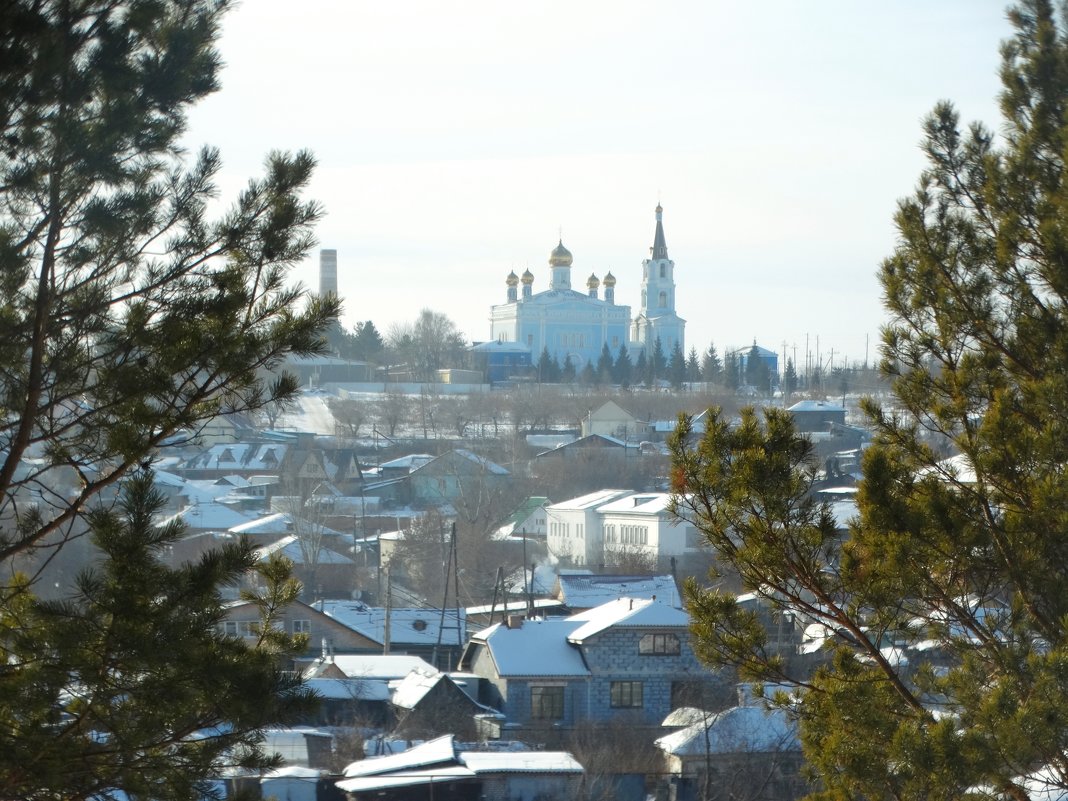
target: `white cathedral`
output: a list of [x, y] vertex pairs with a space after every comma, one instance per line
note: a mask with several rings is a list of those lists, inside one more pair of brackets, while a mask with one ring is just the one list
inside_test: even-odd
[[[651, 357], [658, 337], [665, 356], [669, 357], [676, 343], [685, 354], [684, 334], [685, 322], [675, 311], [676, 293], [673, 261], [669, 259], [662, 221], [662, 208], [658, 203], [654, 238], [649, 257], [642, 262], [641, 310], [631, 319], [631, 306], [615, 304], [616, 278], [608, 271], [602, 282], [594, 273], [586, 280], [586, 294], [572, 289], [571, 275], [573, 256], [560, 242], [550, 255], [551, 276], [548, 290], [533, 292], [534, 276], [528, 269], [520, 278], [513, 270], [507, 277], [507, 302], [493, 306], [491, 312], [491, 338], [496, 343], [515, 343], [528, 349], [535, 365], [545, 348], [562, 366], [568, 357], [577, 370], [589, 363], [596, 364], [606, 343], [613, 359], [618, 357], [621, 346], [625, 344], [633, 361], [642, 349]], [[603, 298], [598, 294], [603, 284]]]

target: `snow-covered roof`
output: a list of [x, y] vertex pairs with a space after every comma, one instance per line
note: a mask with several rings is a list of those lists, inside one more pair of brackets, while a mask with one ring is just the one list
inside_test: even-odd
[[498, 624], [489, 627], [474, 637], [475, 641], [484, 641], [489, 649], [499, 675], [505, 677], [535, 676], [540, 677], [584, 677], [591, 674], [579, 650], [569, 645], [567, 638], [571, 633], [582, 625], [582, 621], [577, 621], [570, 619], [524, 620], [521, 627], [511, 628]]
[[422, 466], [436, 458], [433, 454], [409, 454], [383, 463], [379, 465], [379, 470], [386, 470], [407, 469], [410, 471]]
[[688, 628], [690, 621], [688, 613], [671, 605], [649, 599], [622, 598], [569, 617], [568, 621], [579, 621], [583, 624], [568, 636], [569, 641], [577, 644], [609, 628], [619, 626], [631, 628]]
[[[455, 761], [455, 750], [452, 733], [425, 742], [400, 753], [362, 759], [347, 765], [344, 770], [345, 778], [377, 775], [402, 770], [408, 771], [433, 765]], [[340, 788], [351, 791], [339, 783]]]
[[393, 654], [367, 654], [345, 655], [333, 655], [327, 663], [316, 661], [306, 673], [312, 675], [331, 664], [347, 676], [354, 679], [361, 679], [386, 681], [403, 678], [413, 670], [424, 670], [430, 672], [435, 670], [429, 663], [417, 656]]
[[293, 529], [292, 517], [285, 513], [274, 513], [251, 520], [232, 527], [229, 531], [236, 534], [289, 534]]
[[674, 602], [678, 601], [678, 589], [672, 575], [654, 576], [595, 575], [571, 573], [561, 573], [558, 578], [560, 599], [571, 609], [588, 609], [596, 607], [625, 596], [631, 598], [656, 598]]
[[337, 537], [343, 536], [341, 533], [313, 521], [299, 519], [288, 513], [279, 512], [257, 518], [230, 528], [229, 531], [234, 534], [262, 535], [267, 534], [289, 534], [302, 529], [309, 532], [314, 532], [317, 537], [323, 535]]
[[511, 772], [530, 772], [583, 773], [583, 767], [572, 755], [566, 752], [540, 751], [509, 751], [501, 752], [479, 751], [466, 751], [459, 754], [460, 761], [477, 774]]
[[[465, 608], [468, 616], [488, 614], [492, 612], [526, 612], [529, 603], [525, 600], [510, 601], [505, 604], [500, 603], [479, 605]], [[539, 610], [556, 609], [561, 607], [562, 603], [555, 599], [544, 599], [534, 598], [533, 603], [534, 608]]]
[[612, 489], [603, 489], [574, 498], [550, 505], [546, 508], [551, 511], [579, 511], [598, 507], [624, 496], [632, 494], [630, 490]]
[[[455, 608], [445, 609], [443, 614], [441, 609], [412, 608], [392, 608], [390, 612], [390, 640], [394, 643], [429, 645], [462, 645], [466, 638], [466, 612]], [[324, 600], [316, 603], [316, 607], [345, 626], [376, 642], [384, 642], [386, 612], [385, 608], [369, 608], [360, 602]]]
[[261, 443], [235, 443], [216, 444], [190, 459], [186, 464], [186, 469], [239, 470], [250, 470], [263, 471], [276, 469], [285, 456], [287, 445], [278, 443], [265, 444]]
[[[256, 557], [258, 561], [264, 561], [279, 552], [295, 564], [304, 564], [312, 561], [305, 558], [300, 542], [296, 535], [289, 535], [269, 545], [256, 549]], [[325, 548], [319, 548], [314, 561], [319, 565], [333, 564], [338, 565], [353, 564], [352, 559]]]
[[405, 709], [413, 709], [422, 699], [437, 683], [445, 678], [445, 674], [439, 671], [429, 671], [416, 669], [393, 685], [391, 701], [393, 705]]
[[222, 504], [211, 502], [191, 505], [163, 521], [158, 525], [163, 526], [174, 520], [179, 520], [189, 528], [198, 529], [208, 529], [225, 531], [234, 526], [250, 520], [250, 516], [242, 513]]
[[670, 712], [661, 725], [664, 727], [674, 728], [690, 726], [705, 721], [713, 714], [705, 710], [694, 707], [681, 707]]
[[839, 404], [824, 400], [802, 400], [789, 407], [787, 411], [794, 412], [845, 412], [845, 407]]
[[760, 706], [738, 706], [708, 716], [707, 722], [701, 721], [658, 739], [654, 742], [663, 752], [678, 756], [699, 756], [708, 753], [717, 754], [794, 751], [800, 749], [796, 724], [781, 709], [768, 710]]
[[455, 449], [433, 459], [432, 461], [416, 466], [411, 469], [413, 473], [426, 467], [433, 462], [459, 457], [472, 463], [485, 472], [492, 475], [505, 476], [510, 475], [509, 471], [505, 468], [497, 464], [466, 449]]
[[646, 515], [658, 515], [666, 512], [672, 497], [670, 493], [633, 493], [633, 494], [608, 503], [598, 509], [599, 514], [628, 513]]

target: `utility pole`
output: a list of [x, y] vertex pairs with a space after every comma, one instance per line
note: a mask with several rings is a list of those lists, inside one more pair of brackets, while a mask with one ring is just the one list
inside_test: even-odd
[[385, 574], [386, 583], [385, 612], [384, 624], [383, 647], [383, 654], [387, 655], [390, 654], [391, 642], [391, 611], [392, 603], [391, 580], [388, 564], [383, 570]]

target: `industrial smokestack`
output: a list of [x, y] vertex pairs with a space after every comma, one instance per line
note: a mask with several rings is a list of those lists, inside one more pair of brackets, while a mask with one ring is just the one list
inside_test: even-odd
[[319, 293], [321, 297], [325, 297], [329, 295], [337, 296], [338, 292], [337, 275], [337, 249], [322, 249], [320, 252], [320, 286]]

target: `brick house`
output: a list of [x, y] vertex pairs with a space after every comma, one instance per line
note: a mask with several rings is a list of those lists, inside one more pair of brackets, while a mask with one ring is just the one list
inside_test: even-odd
[[687, 612], [657, 600], [623, 598], [563, 619], [529, 620], [514, 617], [506, 624], [496, 624], [475, 635], [464, 652], [460, 667], [484, 678], [482, 702], [502, 711], [510, 725], [569, 727], [586, 720], [606, 721], [616, 719], [632, 720], [637, 725], [657, 725], [674, 708], [682, 705], [698, 686], [722, 684], [722, 680], [699, 662], [691, 647]]

